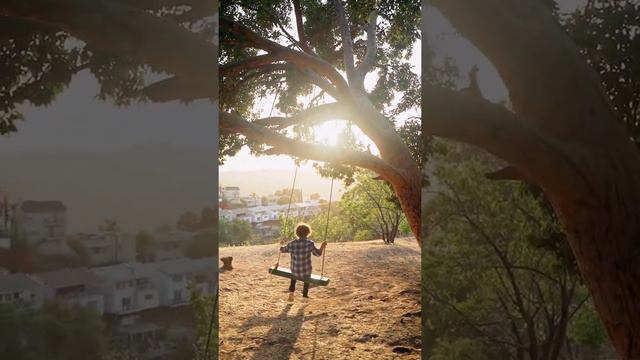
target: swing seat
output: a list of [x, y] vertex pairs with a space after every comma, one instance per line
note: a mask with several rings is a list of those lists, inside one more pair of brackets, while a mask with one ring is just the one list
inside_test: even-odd
[[329, 278], [322, 276], [314, 274], [307, 278], [299, 278], [292, 274], [291, 270], [288, 268], [271, 266], [268, 270], [270, 274], [287, 278], [318, 285], [322, 286], [326, 286], [330, 282]]

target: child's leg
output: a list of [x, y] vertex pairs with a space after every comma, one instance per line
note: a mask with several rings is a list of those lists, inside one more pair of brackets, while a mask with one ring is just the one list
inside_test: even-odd
[[303, 288], [303, 297], [308, 297], [309, 287], [310, 283], [306, 282], [305, 281]]
[[294, 300], [294, 294], [296, 281], [295, 279], [291, 279], [289, 290], [288, 302], [293, 302]]

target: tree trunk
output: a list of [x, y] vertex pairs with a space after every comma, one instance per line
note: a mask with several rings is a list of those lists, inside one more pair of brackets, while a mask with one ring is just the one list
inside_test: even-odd
[[[507, 114], [488, 104], [478, 107], [478, 102], [465, 98], [458, 98], [467, 108], [449, 105], [446, 109], [434, 99], [424, 99], [426, 112], [435, 117], [434, 133], [477, 145], [510, 162], [520, 173], [519, 177], [542, 187], [558, 215], [597, 310], [620, 357], [624, 359], [640, 359], [640, 168], [640, 155], [617, 119], [594, 71], [589, 67], [573, 42], [553, 18], [549, 10], [536, 1], [485, 0], [481, 8], [472, 0], [434, 0], [433, 4], [494, 64], [509, 90], [515, 113], [507, 122]], [[465, 116], [465, 120], [457, 119], [452, 113]], [[423, 124], [433, 120], [425, 115]], [[447, 124], [443, 120], [461, 120]]]

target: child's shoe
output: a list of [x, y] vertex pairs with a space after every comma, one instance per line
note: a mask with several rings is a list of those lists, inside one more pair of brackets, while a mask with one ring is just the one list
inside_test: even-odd
[[293, 302], [294, 300], [294, 293], [292, 292], [290, 292], [288, 298], [288, 302]]

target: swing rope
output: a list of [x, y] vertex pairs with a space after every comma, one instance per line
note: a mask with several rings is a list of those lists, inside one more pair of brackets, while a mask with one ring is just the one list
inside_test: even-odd
[[[333, 190], [334, 184], [334, 177], [332, 177], [331, 180], [331, 184], [329, 200], [327, 214], [327, 218], [325, 228], [324, 237], [323, 241], [327, 240], [329, 225], [330, 220], [330, 216], [332, 197]], [[322, 260], [321, 271], [321, 278], [323, 277], [325, 261], [326, 247], [323, 250]]]
[[[296, 166], [294, 177], [291, 190], [290, 195], [288, 206], [285, 218], [284, 231], [284, 235], [287, 236], [288, 220], [291, 206], [292, 202], [292, 198], [295, 190], [295, 187], [299, 166]], [[279, 249], [278, 254], [278, 259], [276, 264], [275, 267], [277, 269], [279, 265], [279, 261], [282, 253]]]

